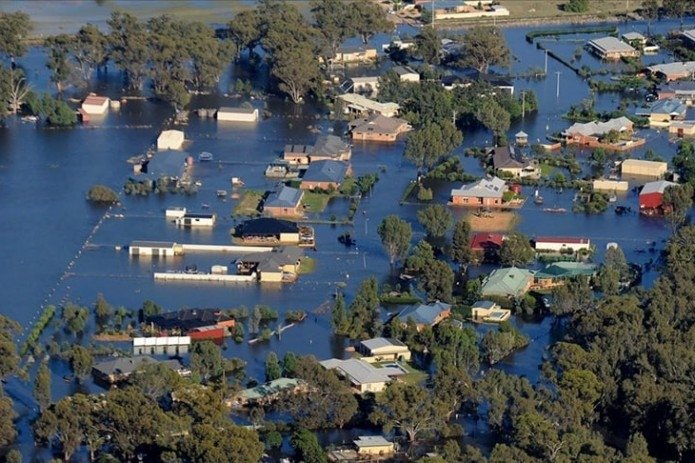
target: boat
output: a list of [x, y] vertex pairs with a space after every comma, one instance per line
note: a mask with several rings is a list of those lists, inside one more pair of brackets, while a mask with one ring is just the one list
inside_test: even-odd
[[201, 206], [202, 209], [209, 209], [210, 207], [210, 205], [206, 203], [202, 203]]
[[244, 186], [244, 184], [243, 180], [238, 177], [232, 177], [231, 180], [232, 185], [236, 187], [238, 186], [239, 187]]
[[27, 115], [29, 116], [25, 116], [21, 117], [21, 121], [24, 122], [36, 122], [38, 121], [38, 117], [34, 115]]
[[201, 162], [208, 162], [213, 160], [213, 154], [209, 152], [204, 151], [199, 154], [198, 159]]
[[554, 213], [565, 213], [567, 209], [559, 207], [555, 207], [553, 208], [542, 208], [543, 212]]
[[227, 191], [222, 189], [218, 190], [217, 189], [216, 196], [220, 198], [225, 198], [227, 195]]
[[611, 203], [613, 203], [617, 201], [617, 196], [614, 194], [613, 194], [609, 197], [608, 201]]
[[534, 203], [537, 204], [543, 204], [543, 197], [539, 194], [539, 190], [537, 189], [536, 188], [534, 195]]

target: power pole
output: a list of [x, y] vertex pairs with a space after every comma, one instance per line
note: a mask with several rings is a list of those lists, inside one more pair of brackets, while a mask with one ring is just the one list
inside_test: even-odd
[[431, 25], [434, 29], [435, 16], [434, 1], [435, 0], [432, 0], [431, 7], [431, 11], [432, 15], [431, 20]]
[[547, 77], [548, 67], [548, 51], [549, 50], [545, 49], [545, 60], [544, 73]]
[[522, 98], [522, 119], [524, 119], [525, 115], [525, 91], [523, 91], [521, 92]]
[[560, 76], [561, 72], [560, 71], [556, 71], [557, 79], [556, 98], [560, 99], [559, 98], [560, 90]]
[[457, 112], [458, 111], [454, 110], [452, 112], [452, 123], [454, 126], [455, 128], [456, 124], [456, 120]]

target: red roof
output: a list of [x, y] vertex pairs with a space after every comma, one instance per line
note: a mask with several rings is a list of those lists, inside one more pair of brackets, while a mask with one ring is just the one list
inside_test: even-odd
[[102, 96], [95, 95], [89, 94], [85, 99], [83, 103], [83, 104], [94, 105], [98, 105], [98, 106], [102, 105], [109, 100], [107, 99], [109, 98]]
[[654, 192], [654, 193], [639, 194], [639, 205], [641, 209], [653, 209], [661, 207], [663, 204], [663, 193]]
[[589, 238], [573, 237], [559, 237], [543, 236], [541, 237], [537, 237], [534, 241], [537, 243], [558, 243], [563, 244], [561, 243], [568, 244], [589, 244]]
[[477, 233], [473, 235], [471, 242], [471, 249], [474, 251], [483, 251], [492, 247], [500, 248], [502, 246], [504, 239], [504, 235], [497, 233]]

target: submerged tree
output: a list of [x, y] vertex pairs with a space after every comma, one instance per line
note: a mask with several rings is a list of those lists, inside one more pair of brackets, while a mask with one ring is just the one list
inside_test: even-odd
[[378, 233], [389, 258], [392, 267], [396, 261], [405, 257], [410, 246], [410, 242], [412, 235], [412, 229], [409, 223], [401, 219], [395, 215], [389, 215], [383, 219], [378, 228]]
[[510, 62], [510, 53], [500, 29], [488, 26], [475, 26], [467, 31], [462, 39], [463, 43], [462, 58], [459, 64], [463, 66], [469, 66], [474, 68], [483, 73], [487, 72], [490, 66], [508, 66]]

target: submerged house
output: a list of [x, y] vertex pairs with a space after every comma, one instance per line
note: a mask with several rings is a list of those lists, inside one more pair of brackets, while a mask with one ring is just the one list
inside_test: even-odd
[[419, 330], [427, 326], [433, 327], [451, 315], [451, 305], [443, 302], [436, 301], [431, 303], [411, 306], [401, 311], [398, 315], [399, 320], [405, 325], [411, 318], [418, 330]]
[[501, 147], [497, 147], [492, 150], [492, 160], [494, 169], [498, 174], [503, 173], [516, 178], [535, 177], [540, 177], [540, 168], [536, 165], [518, 155], [513, 146], [505, 146]]
[[472, 184], [460, 186], [460, 188], [451, 190], [451, 205], [457, 206], [476, 207], [501, 207], [503, 204], [503, 197], [508, 188], [504, 180], [497, 177], [484, 178]]
[[348, 127], [351, 134], [352, 140], [368, 141], [389, 142], [396, 141], [397, 137], [402, 134], [412, 130], [411, 126], [405, 119], [385, 117], [379, 114], [375, 114], [366, 118], [357, 119], [349, 123]]
[[223, 122], [257, 122], [259, 119], [259, 112], [257, 108], [235, 107], [220, 107], [216, 114], [217, 120]]
[[349, 113], [361, 115], [380, 114], [387, 117], [393, 117], [397, 116], [400, 110], [400, 106], [397, 103], [389, 102], [384, 103], [375, 101], [355, 93], [350, 93], [341, 95], [336, 98], [341, 99], [345, 107], [344, 111], [347, 115]]
[[93, 93], [90, 93], [81, 104], [81, 108], [82, 112], [88, 115], [104, 115], [108, 110], [110, 102], [109, 97], [99, 96]]
[[294, 222], [272, 218], [258, 218], [245, 221], [235, 227], [233, 236], [239, 240], [244, 244], [274, 246], [290, 245], [309, 246], [314, 246], [314, 229], [308, 226], [301, 226]]
[[667, 82], [683, 79], [692, 79], [695, 74], [695, 61], [688, 61], [684, 62], [676, 62], [652, 65], [647, 67], [646, 70], [647, 74], [654, 76]]
[[587, 43], [587, 46], [591, 51], [602, 59], [611, 60], [616, 60], [627, 57], [639, 57], [641, 52], [630, 45], [612, 36], [608, 36], [602, 38], [591, 40]]
[[184, 132], [177, 130], [164, 130], [159, 136], [157, 140], [157, 150], [179, 150], [183, 146], [184, 140]]
[[630, 176], [645, 177], [657, 179], [662, 178], [667, 173], [668, 165], [666, 162], [656, 161], [650, 161], [638, 159], [626, 159], [621, 164], [621, 175], [626, 176]]
[[369, 362], [395, 361], [400, 360], [410, 361], [411, 353], [407, 346], [402, 342], [396, 339], [379, 337], [361, 341], [357, 347], [357, 351], [364, 356], [362, 359]]
[[330, 64], [342, 64], [365, 63], [376, 60], [378, 56], [376, 48], [370, 47], [340, 47], [334, 56], [328, 60]]
[[481, 294], [483, 297], [518, 298], [524, 296], [531, 287], [533, 280], [533, 273], [526, 269], [522, 269], [515, 267], [495, 269], [486, 277], [481, 288]]
[[175, 220], [175, 222], [178, 226], [185, 227], [210, 227], [214, 226], [216, 219], [216, 214], [204, 213], [184, 213], [183, 215]]
[[126, 358], [121, 357], [97, 363], [92, 368], [92, 374], [95, 380], [104, 384], [115, 384], [126, 380], [140, 369], [149, 364], [161, 364], [168, 367], [182, 375], [187, 373], [180, 362], [176, 359], [160, 361], [145, 355]]
[[301, 216], [303, 212], [301, 203], [304, 194], [303, 190], [282, 185], [279, 189], [271, 193], [263, 204], [263, 214], [270, 217], [294, 217]]
[[363, 360], [354, 358], [345, 360], [333, 358], [319, 362], [324, 368], [335, 370], [342, 377], [346, 378], [357, 391], [361, 393], [370, 392], [378, 393], [384, 390], [388, 384], [396, 377], [405, 375], [406, 371], [399, 367], [393, 367], [387, 366], [381, 367], [377, 367]]
[[511, 311], [507, 309], [504, 309], [496, 303], [492, 301], [478, 301], [471, 307], [472, 321], [487, 323], [485, 322], [499, 323], [508, 320], [511, 316]]
[[303, 255], [302, 251], [296, 248], [279, 248], [271, 252], [261, 252], [245, 255], [236, 261], [237, 270], [238, 274], [245, 275], [257, 274], [260, 282], [290, 282], [295, 281], [298, 275]]
[[352, 170], [351, 165], [346, 162], [326, 160], [312, 162], [309, 166], [301, 180], [300, 188], [304, 190], [312, 190], [316, 189], [323, 190], [339, 189], [346, 177], [352, 174]]
[[671, 99], [665, 99], [656, 101], [648, 109], [640, 109], [635, 112], [639, 116], [648, 117], [650, 125], [662, 127], [668, 126], [673, 121], [679, 121], [684, 119], [686, 114], [687, 108], [685, 104], [678, 99], [675, 98]]
[[564, 284], [569, 280], [580, 276], [587, 277], [592, 277], [596, 276], [598, 268], [596, 264], [581, 262], [556, 262], [547, 265], [541, 270], [535, 273], [533, 287], [535, 289], [547, 289]]
[[591, 243], [589, 238], [579, 237], [544, 236], [543, 236], [538, 236], [533, 240], [536, 251], [545, 252], [570, 252], [589, 251], [591, 248]]
[[675, 187], [679, 186], [675, 183], [663, 180], [651, 182], [645, 184], [639, 194], [639, 205], [640, 213], [648, 215], [663, 214], [665, 206], [663, 198], [665, 190], [669, 187]]
[[503, 244], [506, 235], [499, 233], [492, 233], [480, 232], [474, 234], [471, 239], [470, 249], [483, 260], [494, 260], [499, 256], [499, 252]]
[[623, 133], [632, 134], [634, 127], [634, 123], [625, 116], [617, 118], [611, 119], [605, 122], [594, 121], [587, 123], [575, 123], [563, 132], [563, 136], [568, 144], [578, 144], [592, 147], [600, 145], [600, 140], [604, 138], [609, 132], [614, 131], [620, 134]]

